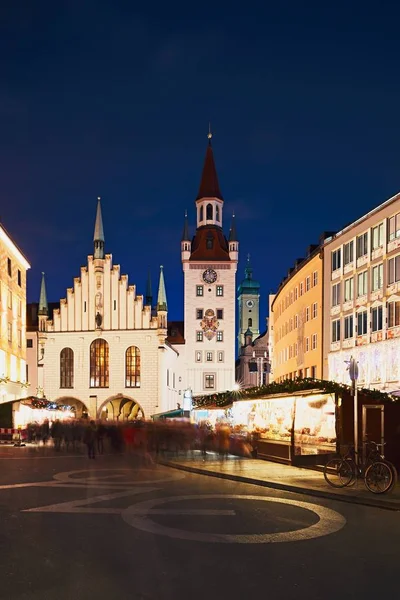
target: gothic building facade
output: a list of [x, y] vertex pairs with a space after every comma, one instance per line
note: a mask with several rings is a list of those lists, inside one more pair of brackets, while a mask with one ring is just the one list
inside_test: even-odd
[[66, 297], [61, 299], [58, 307], [50, 311], [46, 296], [45, 282], [43, 274], [37, 318], [37, 327], [31, 326], [27, 337], [33, 341], [28, 343], [28, 370], [33, 374], [30, 393], [76, 407], [77, 414], [85, 410], [91, 417], [123, 418], [149, 417], [154, 413], [176, 406], [178, 394], [169, 382], [176, 378], [168, 376], [176, 369], [178, 353], [167, 343], [167, 304], [163, 271], [161, 266], [156, 308], [152, 312], [152, 300], [148, 287], [146, 298], [139, 293], [135, 285], [129, 283], [127, 275], [121, 274], [119, 265], [113, 265], [111, 254], [106, 254], [100, 200], [97, 206], [94, 237], [94, 254], [87, 257], [87, 265], [81, 267], [80, 275], [74, 278], [73, 286], [67, 289]]

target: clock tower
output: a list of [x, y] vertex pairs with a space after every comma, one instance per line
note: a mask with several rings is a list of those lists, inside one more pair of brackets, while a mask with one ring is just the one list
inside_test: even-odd
[[184, 277], [184, 328], [185, 348], [184, 389], [190, 389], [193, 395], [204, 394], [232, 390], [235, 382], [235, 300], [236, 276], [238, 257], [238, 242], [233, 218], [229, 239], [224, 235], [223, 228], [224, 201], [220, 190], [211, 142], [210, 132], [200, 185], [195, 203], [196, 213], [196, 230], [193, 239], [189, 235], [187, 215], [185, 213], [185, 223], [181, 243], [181, 254]]
[[238, 340], [238, 354], [240, 357], [241, 349], [245, 344], [245, 335], [247, 330], [251, 331], [253, 341], [260, 335], [259, 326], [259, 309], [260, 287], [259, 282], [253, 279], [253, 270], [250, 261], [250, 255], [248, 255], [245, 271], [245, 277], [238, 288], [238, 305], [239, 315]]

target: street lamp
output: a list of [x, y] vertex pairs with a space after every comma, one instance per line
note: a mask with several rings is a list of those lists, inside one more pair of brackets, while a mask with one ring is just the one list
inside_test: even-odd
[[348, 365], [347, 369], [352, 383], [352, 391], [354, 399], [354, 434], [355, 456], [355, 461], [358, 465], [358, 394], [357, 381], [359, 373], [358, 366], [358, 362], [351, 356], [349, 361], [344, 361]]

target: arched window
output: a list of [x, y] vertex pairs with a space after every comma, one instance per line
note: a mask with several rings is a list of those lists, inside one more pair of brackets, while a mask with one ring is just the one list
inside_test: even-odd
[[213, 208], [212, 204], [207, 204], [206, 211], [206, 220], [213, 220]]
[[248, 327], [251, 328], [252, 326], [252, 318], [248, 318]]
[[74, 354], [71, 348], [66, 347], [61, 350], [60, 357], [60, 388], [73, 388], [74, 382]]
[[203, 221], [204, 217], [204, 210], [203, 206], [200, 207], [199, 216], [199, 220], [200, 222]]
[[220, 209], [218, 205], [216, 207], [216, 221], [219, 222], [220, 222]]
[[98, 338], [91, 343], [90, 350], [90, 387], [95, 388], [109, 388], [109, 348], [108, 344], [104, 339]]
[[140, 387], [140, 350], [136, 346], [132, 346], [127, 348], [126, 353], [126, 387]]

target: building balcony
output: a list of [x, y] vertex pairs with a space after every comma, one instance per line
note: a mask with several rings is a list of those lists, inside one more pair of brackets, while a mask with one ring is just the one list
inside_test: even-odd
[[344, 274], [346, 274], [351, 273], [354, 269], [354, 262], [353, 262], [346, 264], [344, 267]]
[[354, 307], [354, 302], [353, 300], [349, 300], [345, 302], [344, 301], [343, 307], [343, 311], [348, 311], [353, 309]]
[[356, 262], [357, 269], [367, 264], [369, 259], [368, 255], [364, 255], [364, 256], [359, 257]]
[[364, 296], [359, 296], [356, 300], [356, 308], [358, 308], [361, 306], [366, 305], [368, 301], [368, 296], [366, 295], [362, 295]]
[[331, 308], [331, 316], [335, 316], [339, 314], [340, 314], [340, 304]]
[[355, 339], [353, 338], [349, 338], [344, 340], [343, 340], [342, 344], [342, 348], [344, 349], [351, 348], [355, 346]]
[[371, 258], [372, 261], [377, 259], [383, 256], [383, 247], [380, 247], [373, 250], [372, 249]]
[[371, 343], [376, 342], [383, 341], [385, 338], [383, 331], [377, 331], [379, 332], [375, 332], [371, 333], [371, 340], [370, 338]]
[[389, 253], [400, 248], [400, 238], [398, 238], [391, 241], [387, 244], [387, 253]]
[[366, 334], [367, 335], [363, 335], [357, 336], [356, 341], [356, 345], [358, 346], [362, 346], [368, 344], [369, 340], [369, 336]]
[[394, 327], [387, 330], [387, 339], [393, 339], [399, 337], [400, 337], [400, 327]]

